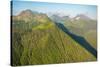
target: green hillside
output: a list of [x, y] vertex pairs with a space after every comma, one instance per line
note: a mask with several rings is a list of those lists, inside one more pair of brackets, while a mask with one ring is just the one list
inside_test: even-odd
[[97, 43], [97, 35], [96, 37], [97, 33], [96, 31], [97, 29], [97, 21], [93, 20], [88, 20], [78, 19], [80, 20], [68, 21], [67, 20], [65, 21], [64, 22], [65, 27], [69, 29], [70, 31], [71, 32], [77, 35], [82, 36], [96, 49], [97, 49], [97, 45], [96, 47]]
[[[66, 63], [75, 62], [79, 62], [90, 61], [94, 61], [97, 59], [94, 56], [78, 43], [67, 34], [57, 27], [54, 22], [49, 19], [46, 15], [42, 14], [38, 14], [39, 18], [40, 16], [40, 20], [37, 18], [36, 17], [36, 15], [33, 15], [33, 20], [37, 20], [37, 22], [35, 21], [31, 22], [31, 20], [27, 22], [23, 20], [14, 18], [12, 24], [13, 25], [12, 28], [12, 65], [15, 66], [19, 65], [40, 64], [46, 64], [59, 63], [63, 63], [68, 62]], [[20, 18], [22, 18], [21, 16], [23, 15], [21, 15]], [[24, 16], [26, 17], [25, 14]], [[36, 19], [34, 19], [35, 17]], [[37, 23], [38, 22], [40, 23]]]
[[96, 49], [97, 49], [97, 31], [93, 30], [91, 30], [84, 35], [86, 36], [84, 36], [87, 41]]

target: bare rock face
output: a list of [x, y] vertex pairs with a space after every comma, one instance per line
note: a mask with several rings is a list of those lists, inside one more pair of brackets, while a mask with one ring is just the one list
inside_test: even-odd
[[34, 21], [35, 22], [44, 23], [48, 21], [49, 21], [49, 19], [47, 15], [42, 13], [40, 13], [33, 11], [29, 10], [26, 10], [22, 11], [19, 15], [15, 16], [14, 15], [12, 19], [15, 20], [17, 20], [26, 22], [30, 22]]

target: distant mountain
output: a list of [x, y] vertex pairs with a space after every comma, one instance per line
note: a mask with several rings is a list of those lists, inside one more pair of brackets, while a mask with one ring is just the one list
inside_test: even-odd
[[[23, 11], [17, 16], [21, 16], [26, 17], [27, 16], [28, 17], [33, 15], [33, 12], [30, 10], [28, 9]], [[36, 13], [36, 12], [35, 11], [35, 13]]]
[[79, 14], [72, 18], [71, 18], [68, 16], [62, 16], [62, 17], [58, 15], [55, 14], [50, 17], [50, 18], [55, 21], [63, 21], [61, 22], [65, 21], [69, 21], [68, 20], [72, 21], [81, 20], [89, 21], [92, 20], [91, 18], [83, 14]]
[[70, 21], [72, 19], [68, 16], [60, 16], [56, 14], [54, 14], [48, 18], [52, 19], [51, 20], [57, 23], [64, 23], [66, 21]]
[[22, 11], [19, 15], [13, 17], [13, 20], [22, 20], [26, 22], [30, 21], [31, 19], [32, 21], [33, 16], [33, 12], [30, 10], [26, 10]]
[[62, 20], [62, 19], [59, 15], [53, 14], [54, 15], [50, 16], [50, 19], [55, 22], [61, 22]]
[[90, 20], [92, 19], [87, 16], [83, 14], [80, 14], [74, 17], [75, 20], [81, 20], [79, 19], [84, 20]]
[[69, 20], [72, 19], [68, 16], [63, 16], [62, 19], [65, 20]]
[[67, 20], [63, 21], [66, 27], [71, 27], [75, 28], [84, 29], [84, 31], [87, 31], [91, 29], [92, 30], [96, 29], [96, 21], [92, 19], [85, 15], [82, 14], [78, 15], [73, 18], [70, 19], [72, 20], [67, 21], [69, 20], [65, 21]]

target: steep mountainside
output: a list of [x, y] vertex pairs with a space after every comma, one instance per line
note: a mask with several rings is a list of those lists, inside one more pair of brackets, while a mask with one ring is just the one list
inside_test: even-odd
[[[97, 21], [96, 20], [92, 20], [92, 19], [84, 15], [78, 15], [71, 20], [64, 19], [66, 20], [62, 21], [64, 22], [64, 26], [70, 30], [70, 32], [71, 32], [77, 35], [82, 36], [85, 38], [86, 38], [86, 39], [94, 48], [98, 48], [96, 47], [97, 43], [96, 41], [97, 37], [96, 38], [97, 32], [96, 33], [97, 29]], [[91, 39], [90, 34], [92, 36], [92, 41]], [[90, 35], [88, 35], [89, 33]], [[92, 32], [91, 33], [91, 31], [92, 31]], [[94, 34], [94, 32], [95, 32], [95, 33]]]

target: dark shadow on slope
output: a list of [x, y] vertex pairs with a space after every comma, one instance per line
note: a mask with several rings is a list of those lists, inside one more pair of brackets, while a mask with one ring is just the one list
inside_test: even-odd
[[56, 25], [66, 33], [78, 43], [81, 45], [87, 50], [91, 53], [97, 58], [97, 51], [83, 38], [85, 37], [78, 36], [70, 32], [69, 31], [63, 24], [59, 23], [55, 23]]

